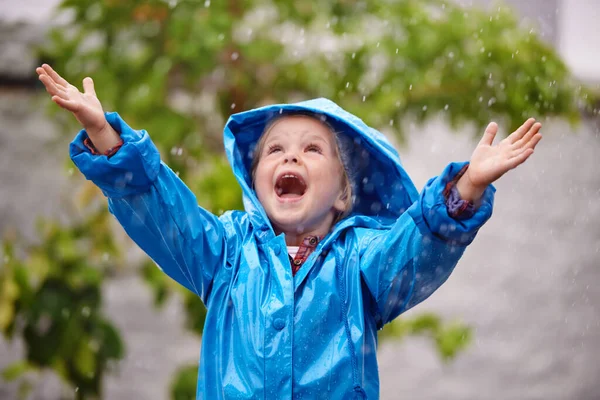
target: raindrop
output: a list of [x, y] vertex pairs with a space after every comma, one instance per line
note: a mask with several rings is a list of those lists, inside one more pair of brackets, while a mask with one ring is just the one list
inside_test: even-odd
[[230, 107], [232, 110], [236, 107], [236, 103], [232, 103]]
[[399, 48], [396, 48], [396, 54], [400, 53], [399, 52]]
[[426, 106], [428, 105], [424, 105], [422, 109], [424, 111], [426, 111], [428, 107]]
[[541, 61], [544, 62], [547, 60], [546, 56], [542, 56]]
[[345, 87], [348, 88], [349, 88], [350, 82], [349, 81], [347, 82]]
[[239, 53], [237, 52], [233, 52], [231, 55], [231, 59], [234, 61], [238, 59], [239, 57]]
[[392, 119], [390, 119], [389, 124], [391, 126], [395, 125], [394, 124], [394, 120]]
[[110, 256], [108, 252], [104, 252], [102, 256], [102, 260], [106, 262], [107, 261], [110, 259]]
[[371, 210], [372, 212], [377, 213], [381, 210], [382, 206], [380, 202], [374, 202], [371, 206]]
[[173, 147], [171, 150], [171, 155], [175, 156], [179, 156], [182, 155], [182, 148], [178, 147]]
[[210, 7], [211, 3], [211, 1], [209, 0], [205, 0], [204, 4], [205, 8], [206, 8]]
[[451, 59], [455, 58], [454, 57], [454, 51], [453, 53], [452, 51], [448, 53], [448, 57]]
[[366, 96], [363, 95], [362, 100], [364, 103], [366, 99]]
[[90, 316], [91, 312], [90, 308], [87, 306], [86, 306], [82, 308], [81, 313], [82, 316], [87, 318], [88, 317]]
[[357, 54], [353, 52], [351, 56], [352, 59], [355, 59], [356, 55]]
[[381, 47], [380, 46], [380, 42], [377, 42], [376, 47], [377, 48]]
[[448, 110], [449, 109], [449, 105], [447, 103], [444, 107], [444, 110]]
[[494, 104], [496, 103], [496, 99], [497, 98], [493, 97], [491, 98], [490, 98], [488, 102], [488, 106], [490, 107]]
[[413, 87], [412, 83], [411, 85], [410, 83], [409, 90], [410, 91], [411, 91]]

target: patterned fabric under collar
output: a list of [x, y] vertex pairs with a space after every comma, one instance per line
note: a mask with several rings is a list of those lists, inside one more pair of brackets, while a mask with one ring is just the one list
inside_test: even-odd
[[308, 236], [303, 239], [302, 245], [301, 243], [295, 257], [293, 259], [290, 255], [290, 259], [292, 270], [294, 276], [306, 260], [315, 249], [324, 236]]

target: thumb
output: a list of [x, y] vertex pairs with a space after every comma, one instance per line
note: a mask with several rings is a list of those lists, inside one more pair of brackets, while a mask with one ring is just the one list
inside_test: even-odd
[[479, 145], [489, 145], [491, 146], [496, 135], [498, 130], [498, 126], [495, 122], [491, 122], [487, 127], [479, 143]]
[[97, 97], [96, 94], [94, 87], [94, 83], [91, 77], [87, 77], [83, 79], [83, 83], [84, 93], [87, 94], [94, 95], [92, 96]]

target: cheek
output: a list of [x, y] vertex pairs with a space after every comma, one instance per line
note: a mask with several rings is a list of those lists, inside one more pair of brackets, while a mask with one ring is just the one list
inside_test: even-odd
[[264, 164], [260, 165], [260, 163], [255, 172], [254, 181], [254, 185], [255, 191], [259, 199], [267, 193], [270, 188], [270, 177], [268, 169]]

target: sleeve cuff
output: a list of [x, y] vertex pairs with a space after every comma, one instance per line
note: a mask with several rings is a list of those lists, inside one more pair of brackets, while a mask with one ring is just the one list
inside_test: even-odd
[[446, 200], [446, 205], [448, 213], [452, 218], [460, 220], [468, 219], [472, 217], [476, 210], [475, 206], [472, 202], [462, 199], [456, 185], [459, 179], [464, 175], [470, 164], [465, 164], [455, 176], [455, 177], [446, 184], [443, 193], [444, 197]]
[[106, 156], [110, 158], [112, 156], [122, 147], [123, 143], [124, 143], [122, 137], [120, 140], [116, 145], [108, 149], [104, 152], [103, 153], [99, 152], [89, 137], [88, 137], [84, 139], [83, 143], [90, 151], [93, 155], [102, 155]]
[[158, 175], [161, 163], [159, 153], [146, 131], [142, 130], [135, 130], [128, 126], [117, 113], [105, 113], [106, 120], [120, 135], [123, 142], [117, 149], [110, 149], [108, 154], [99, 155], [89, 146], [90, 142], [86, 130], [80, 131], [70, 145], [70, 156], [72, 160], [85, 177], [99, 187], [107, 197], [122, 197], [147, 191]]
[[[477, 208], [471, 204], [472, 210], [468, 212], [469, 203], [462, 200], [456, 191], [459, 201], [451, 198], [452, 194], [453, 182], [460, 172], [465, 170], [469, 163], [453, 163], [448, 165], [441, 175], [430, 180], [421, 193], [418, 201], [409, 208], [408, 212], [414, 220], [420, 231], [424, 236], [436, 238], [454, 244], [465, 246], [471, 243], [475, 237], [479, 229], [492, 215], [495, 188], [491, 184], [485, 191]], [[464, 206], [464, 214], [452, 208], [457, 204], [459, 209]], [[456, 203], [448, 204], [449, 200]], [[450, 214], [456, 214], [457, 219]]]

